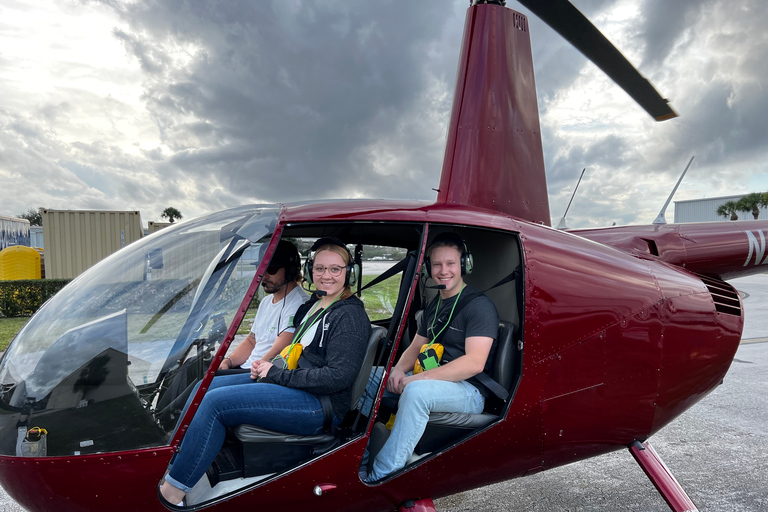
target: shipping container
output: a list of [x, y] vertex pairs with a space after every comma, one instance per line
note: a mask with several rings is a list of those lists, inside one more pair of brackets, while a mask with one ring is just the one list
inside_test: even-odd
[[169, 222], [164, 222], [148, 221], [147, 234], [152, 234], [164, 228], [173, 225]]
[[0, 215], [0, 250], [16, 245], [29, 246], [29, 238], [30, 224], [28, 220], [20, 218]]
[[74, 278], [85, 270], [116, 251], [141, 238], [143, 234], [140, 211], [118, 211], [54, 210], [42, 209], [45, 256], [45, 278]]

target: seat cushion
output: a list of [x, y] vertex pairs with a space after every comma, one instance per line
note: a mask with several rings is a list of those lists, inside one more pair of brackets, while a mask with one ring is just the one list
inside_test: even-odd
[[309, 444], [321, 444], [326, 443], [335, 439], [335, 437], [329, 434], [323, 433], [311, 436], [294, 435], [273, 431], [253, 425], [243, 424], [235, 427], [234, 433], [238, 440], [245, 443], [268, 443]]
[[452, 427], [470, 429], [482, 428], [499, 417], [493, 414], [487, 413], [474, 414], [466, 413], [444, 413], [431, 413], [429, 419], [429, 426]]

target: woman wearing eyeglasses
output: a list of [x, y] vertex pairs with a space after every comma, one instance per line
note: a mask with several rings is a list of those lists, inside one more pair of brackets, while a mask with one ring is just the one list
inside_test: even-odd
[[350, 283], [356, 278], [351, 254], [342, 242], [333, 238], [322, 238], [313, 245], [314, 257], [305, 264], [305, 279], [316, 286], [315, 296], [297, 310], [294, 322], [296, 330], [293, 341], [304, 346], [303, 355], [309, 367], [292, 370], [282, 369], [269, 362], [257, 362], [252, 368], [252, 378], [266, 378], [270, 383], [259, 382], [210, 390], [204, 397], [159, 491], [170, 504], [179, 504], [214, 460], [224, 441], [227, 428], [242, 424], [249, 424], [288, 434], [309, 435], [320, 433], [329, 424], [338, 425], [350, 407], [351, 389], [363, 361], [370, 332], [370, 321], [360, 300], [352, 294]]

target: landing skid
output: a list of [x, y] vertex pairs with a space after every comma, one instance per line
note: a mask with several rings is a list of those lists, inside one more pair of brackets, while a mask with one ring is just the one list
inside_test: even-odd
[[673, 512], [698, 512], [698, 509], [677, 481], [659, 456], [653, 448], [648, 442], [642, 443], [635, 441], [629, 448], [630, 452], [667, 503]]

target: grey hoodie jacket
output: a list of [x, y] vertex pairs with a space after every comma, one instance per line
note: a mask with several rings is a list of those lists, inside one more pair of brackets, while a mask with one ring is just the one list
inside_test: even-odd
[[[317, 330], [311, 344], [301, 353], [314, 368], [300, 368], [293, 370], [279, 369], [273, 366], [266, 375], [277, 384], [306, 391], [316, 395], [329, 395], [335, 415], [342, 419], [350, 408], [351, 388], [361, 368], [370, 335], [371, 325], [361, 300], [353, 296], [332, 305], [319, 321]], [[298, 309], [294, 319], [294, 326], [298, 332], [302, 320], [317, 300], [313, 298]]]

